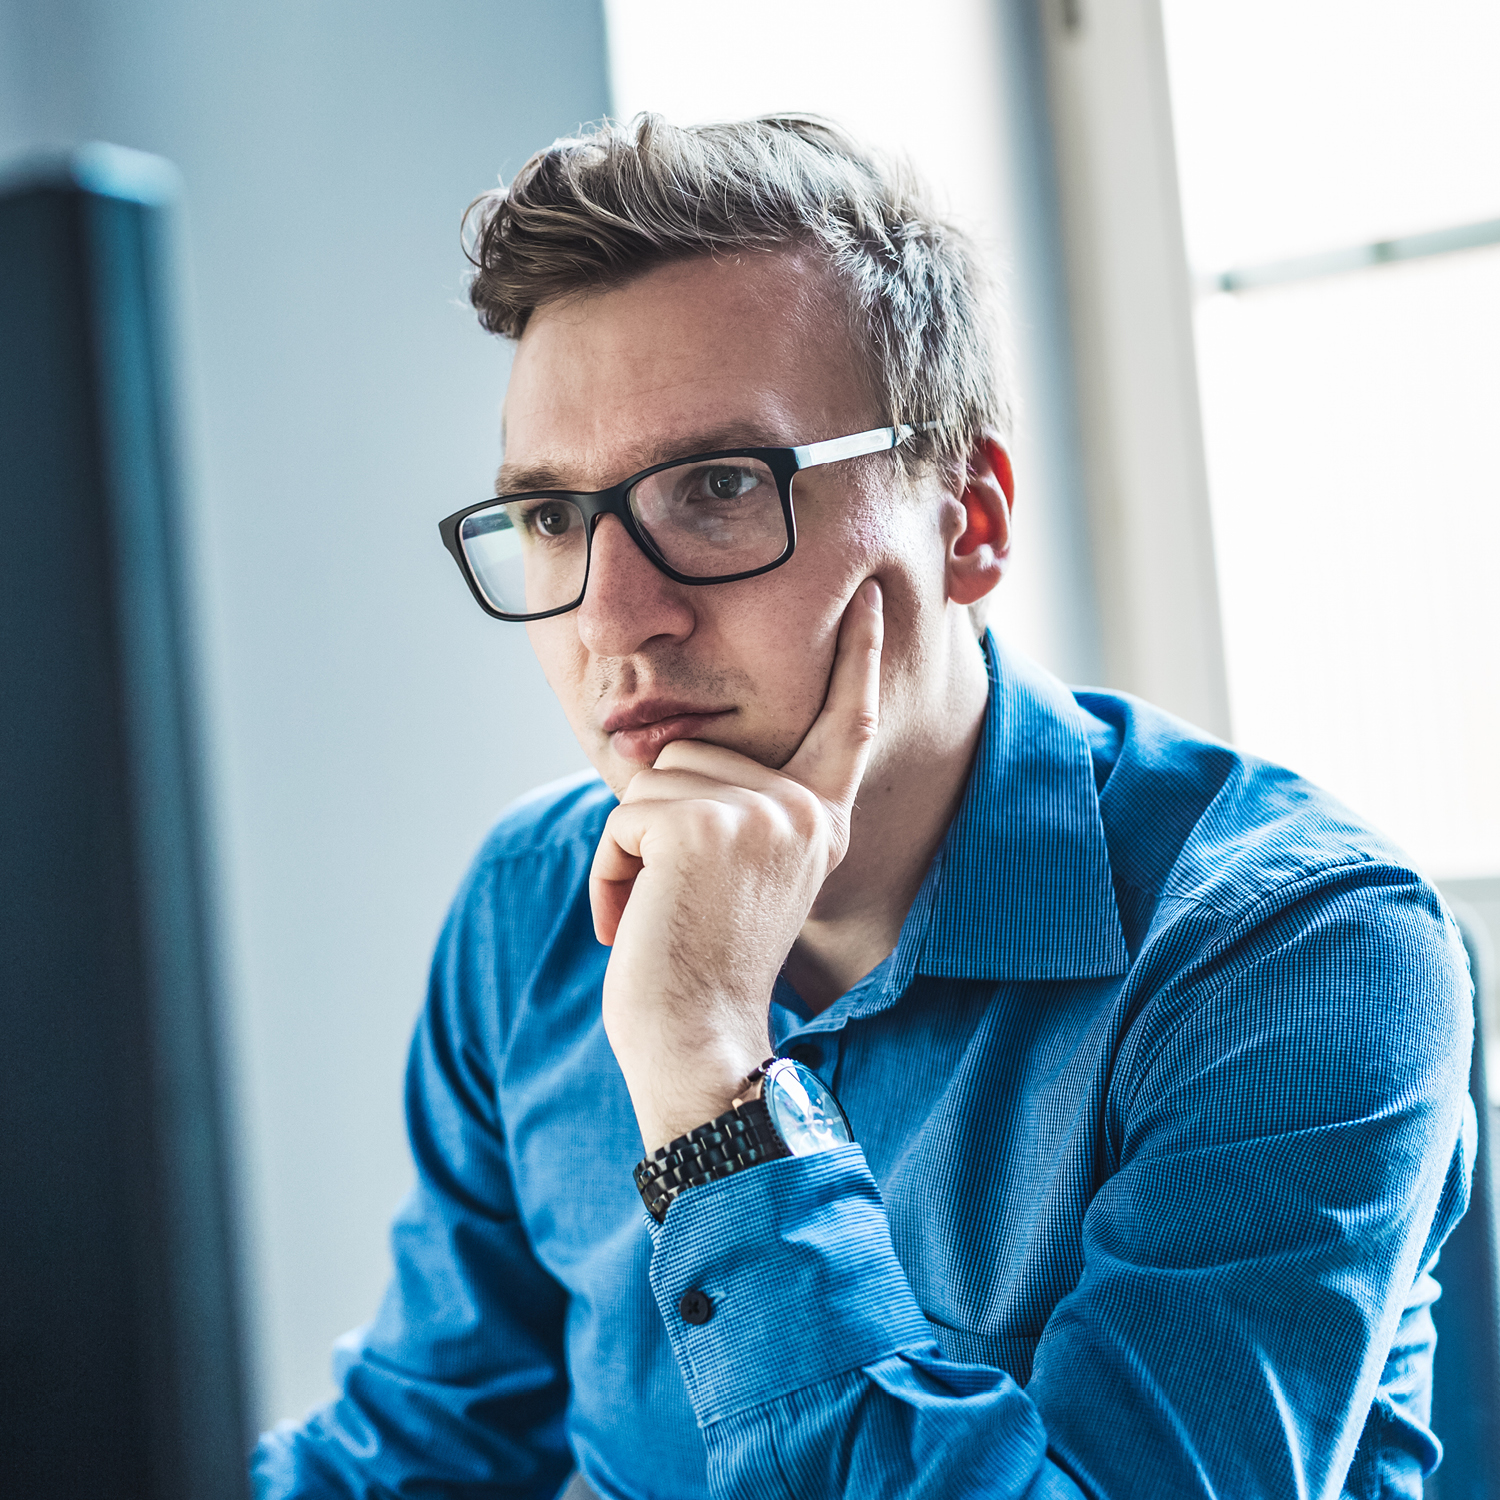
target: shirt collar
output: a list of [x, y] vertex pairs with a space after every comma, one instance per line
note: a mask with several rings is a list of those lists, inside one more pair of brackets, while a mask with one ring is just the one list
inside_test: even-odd
[[884, 984], [853, 1009], [861, 1013], [893, 1003], [916, 974], [994, 981], [1061, 980], [1112, 977], [1125, 973], [1130, 963], [1117, 908], [1083, 714], [1066, 688], [1035, 664], [1005, 651], [988, 631], [984, 641], [990, 688], [981, 739], [962, 803], [906, 921]]

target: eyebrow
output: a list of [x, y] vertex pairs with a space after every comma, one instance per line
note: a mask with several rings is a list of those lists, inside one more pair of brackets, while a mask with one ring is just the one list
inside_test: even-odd
[[[784, 442], [768, 441], [763, 430], [740, 424], [701, 432], [636, 450], [631, 468], [622, 467], [621, 480], [659, 464], [702, 454], [742, 448], [789, 446]], [[570, 470], [561, 461], [543, 459], [519, 465], [502, 464], [496, 478], [495, 495], [505, 497], [550, 490], [584, 494], [569, 480]]]

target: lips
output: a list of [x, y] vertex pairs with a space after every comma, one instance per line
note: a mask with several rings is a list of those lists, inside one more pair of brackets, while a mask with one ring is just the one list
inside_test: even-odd
[[700, 738], [709, 727], [731, 714], [733, 709], [716, 709], [670, 700], [644, 700], [635, 704], [619, 707], [606, 717], [602, 728], [611, 738], [613, 748], [622, 758], [642, 764], [651, 764], [667, 744], [679, 739]]

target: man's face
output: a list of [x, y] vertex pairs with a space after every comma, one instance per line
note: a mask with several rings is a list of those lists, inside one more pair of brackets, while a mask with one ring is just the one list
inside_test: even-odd
[[[921, 714], [927, 644], [947, 605], [944, 593], [945, 540], [962, 527], [962, 506], [937, 483], [906, 486], [889, 456], [873, 456], [804, 471], [793, 484], [798, 536], [794, 558], [771, 573], [732, 584], [679, 585], [655, 569], [614, 516], [604, 517], [595, 533], [586, 596], [577, 611], [527, 624], [536, 654], [586, 753], [616, 794], [673, 739], [692, 738], [725, 745], [775, 768], [792, 755], [823, 704], [842, 611], [864, 578], [877, 577], [885, 595], [886, 645], [882, 682], [882, 726], [871, 773]], [[523, 487], [600, 490], [656, 462], [737, 445], [792, 446], [870, 429], [885, 421], [824, 272], [811, 259], [791, 252], [695, 259], [659, 268], [616, 290], [547, 305], [532, 317], [517, 349], [505, 404], [506, 453], [501, 492]]]

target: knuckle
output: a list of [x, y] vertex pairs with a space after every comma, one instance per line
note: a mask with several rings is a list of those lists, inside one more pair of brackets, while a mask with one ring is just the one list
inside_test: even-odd
[[621, 806], [647, 799], [662, 778], [657, 768], [647, 767], [638, 771], [632, 776], [621, 800]]
[[683, 810], [688, 826], [696, 841], [703, 843], [718, 844], [733, 836], [736, 820], [733, 808], [709, 797], [683, 804]]
[[798, 785], [787, 796], [783, 805], [784, 814], [794, 836], [798, 842], [805, 844], [824, 841], [828, 815], [827, 808], [821, 797], [809, 788]]
[[746, 805], [744, 817], [747, 831], [760, 843], [772, 842], [780, 836], [784, 825], [784, 818], [780, 810], [772, 800], [764, 796], [755, 796]]

